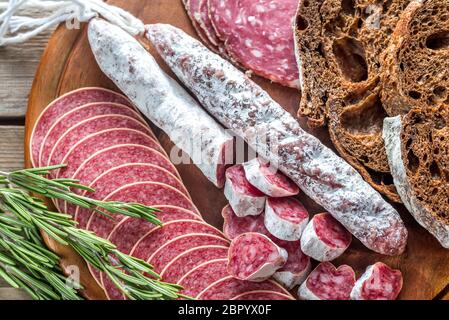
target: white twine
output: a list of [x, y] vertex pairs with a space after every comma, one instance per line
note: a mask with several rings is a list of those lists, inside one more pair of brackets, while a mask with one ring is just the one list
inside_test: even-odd
[[[143, 33], [145, 30], [143, 22], [121, 8], [106, 4], [101, 0], [67, 0], [63, 1], [43, 0], [9, 0], [9, 2], [0, 2], [0, 46], [5, 46], [13, 44], [23, 43], [50, 28], [63, 22], [69, 23], [73, 21], [86, 22], [96, 17], [101, 17], [109, 22], [118, 26], [134, 36]], [[25, 10], [38, 10], [46, 15], [39, 18], [19, 15], [19, 12]]]

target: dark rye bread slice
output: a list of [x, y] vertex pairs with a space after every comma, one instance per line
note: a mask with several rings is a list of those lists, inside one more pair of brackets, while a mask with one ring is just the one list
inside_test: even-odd
[[384, 84], [382, 98], [387, 113], [391, 116], [403, 114], [414, 108], [432, 108], [444, 104], [449, 104], [449, 0], [431, 0], [429, 1], [413, 1], [407, 8], [394, 33], [383, 64], [382, 77]]
[[442, 246], [449, 249], [449, 119], [449, 104], [443, 104], [438, 107], [423, 109], [413, 109], [405, 116], [398, 116], [385, 119], [384, 128], [384, 138], [393, 177], [398, 191], [406, 207], [418, 222], [439, 240]]
[[382, 125], [386, 113], [382, 105], [380, 96], [382, 85], [380, 78], [380, 69], [382, 62], [382, 56], [399, 18], [409, 1], [400, 0], [377, 1], [373, 0], [302, 0], [299, 5], [295, 27], [298, 63], [301, 70], [301, 83], [302, 95], [298, 115], [308, 117], [309, 126], [316, 127], [328, 124], [331, 138], [341, 156], [354, 166], [371, 185], [394, 201], [400, 202], [392, 181], [382, 139]]

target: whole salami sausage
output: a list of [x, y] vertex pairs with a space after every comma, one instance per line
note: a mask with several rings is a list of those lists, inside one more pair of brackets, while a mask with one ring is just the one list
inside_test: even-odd
[[135, 104], [151, 121], [169, 135], [170, 139], [181, 149], [187, 153], [207, 178], [218, 187], [223, 187], [225, 166], [232, 161], [234, 139], [215, 120], [199, 107], [198, 103], [174, 80], [164, 73], [152, 56], [130, 35], [118, 27], [110, 24], [103, 20], [95, 19], [89, 23], [88, 35], [91, 48], [100, 67], [103, 71]]
[[299, 123], [264, 91], [240, 71], [181, 30], [169, 25], [156, 24], [147, 26], [147, 36], [170, 67], [210, 113], [225, 126], [231, 129], [239, 136], [245, 139], [251, 147], [265, 159], [276, 165], [282, 172], [296, 183], [305, 193], [328, 211], [367, 247], [381, 254], [392, 255], [401, 254], [405, 249], [407, 238], [407, 231], [397, 211], [376, 191], [347, 163], [313, 136], [307, 133], [300, 127]]

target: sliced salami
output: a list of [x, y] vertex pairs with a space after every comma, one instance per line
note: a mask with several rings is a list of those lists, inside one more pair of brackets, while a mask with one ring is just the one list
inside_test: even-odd
[[396, 300], [402, 288], [403, 282], [402, 274], [400, 270], [393, 270], [388, 266], [380, 262], [368, 267], [366, 271], [356, 283], [351, 293], [351, 299], [356, 300]]
[[267, 300], [295, 300], [292, 296], [277, 292], [265, 290], [260, 290], [256, 291], [252, 291], [244, 293], [232, 298], [231, 300], [244, 300], [248, 301]]
[[283, 287], [274, 281], [269, 280], [262, 282], [256, 282], [244, 281], [236, 279], [231, 276], [228, 276], [217, 281], [210, 285], [199, 294], [196, 298], [200, 300], [229, 300], [242, 294], [251, 291], [261, 290], [278, 292], [283, 294], [290, 295]]
[[284, 266], [288, 258], [287, 252], [278, 246], [266, 236], [259, 233], [245, 233], [232, 240], [229, 250], [228, 260], [228, 273], [237, 279], [258, 282], [266, 280], [272, 276], [276, 271]]
[[76, 125], [72, 127], [63, 134], [54, 145], [47, 158], [44, 153], [42, 156], [42, 163], [48, 165], [56, 165], [61, 163], [66, 155], [75, 144], [91, 134], [94, 133], [109, 129], [122, 128], [127, 128], [137, 130], [147, 134], [151, 135], [151, 130], [139, 121], [130, 117], [119, 115], [101, 115], [80, 122]]
[[243, 164], [246, 178], [252, 185], [265, 194], [271, 197], [285, 197], [297, 195], [299, 192], [299, 188], [292, 181], [279, 171], [272, 165], [259, 158], [256, 158]]
[[[181, 192], [190, 198], [190, 196], [187, 190], [181, 181], [174, 175], [165, 169], [155, 165], [147, 163], [133, 163], [129, 164], [125, 164], [111, 169], [105, 172], [94, 180], [94, 181], [88, 186], [96, 191], [92, 193], [86, 191], [81, 194], [87, 197], [101, 200], [106, 196], [122, 186], [138, 182], [150, 181], [163, 183], [173, 187]], [[66, 204], [66, 213], [74, 214], [76, 220], [78, 216], [76, 212], [82, 210], [82, 209], [70, 204]]]
[[299, 288], [298, 295], [302, 300], [349, 300], [351, 292], [355, 284], [355, 274], [352, 268], [346, 265], [343, 265], [337, 268], [329, 262], [322, 262], [312, 272], [307, 279]]
[[176, 81], [168, 76], [160, 67], [156, 61], [138, 41], [124, 30], [101, 19], [92, 19], [89, 24], [88, 36], [92, 50], [99, 65], [103, 71], [134, 103], [152, 122], [166, 133], [179, 149], [189, 156], [194, 163], [213, 184], [220, 188], [224, 185], [224, 173], [226, 166], [232, 162], [234, 138], [206, 112], [201, 108], [196, 100]]
[[328, 213], [322, 213], [314, 216], [307, 226], [303, 233], [301, 240], [301, 247], [304, 253], [318, 261], [331, 261], [337, 258], [343, 254], [351, 244], [352, 238], [351, 234], [335, 219]]
[[273, 278], [289, 290], [294, 288], [296, 286], [302, 284], [310, 273], [312, 268], [311, 261], [310, 257], [309, 257], [302, 252], [299, 241], [291, 242], [282, 241], [282, 243], [278, 242], [277, 244], [287, 251], [288, 255], [288, 259], [285, 265], [281, 269], [277, 270], [273, 276]]
[[171, 240], [182, 235], [193, 233], [211, 234], [216, 236], [223, 237], [222, 233], [215, 228], [204, 222], [188, 220], [180, 220], [167, 223], [163, 226], [153, 230], [141, 238], [132, 249], [131, 255], [143, 260], [148, 260], [155, 251], [161, 246]]
[[183, 287], [182, 293], [190, 297], [195, 297], [202, 291], [210, 285], [218, 280], [228, 276], [227, 266], [228, 258], [222, 258], [224, 259], [219, 259], [207, 261], [195, 267], [185, 274], [179, 279], [178, 284]]
[[[112, 243], [116, 245], [118, 250], [126, 254], [129, 254], [134, 246], [141, 238], [152, 230], [158, 228], [155, 225], [143, 220], [130, 217], [127, 217], [120, 222], [109, 235], [108, 240]], [[153, 206], [161, 211], [157, 214], [160, 221], [164, 223], [179, 220], [196, 220], [201, 221], [201, 218], [195, 213], [182, 208], [170, 206]], [[100, 281], [108, 297], [113, 300], [120, 300], [124, 299], [123, 294], [119, 291], [111, 280], [102, 273], [100, 277]]]
[[249, 216], [260, 215], [263, 211], [265, 207], [266, 196], [260, 191], [249, 183], [245, 176], [245, 173], [242, 165], [236, 165], [226, 170], [226, 180], [224, 192], [225, 195], [236, 215], [240, 217]]
[[106, 115], [111, 114], [128, 116], [137, 120], [145, 124], [145, 122], [141, 116], [132, 108], [128, 106], [117, 104], [100, 102], [102, 103], [91, 103], [74, 109], [60, 117], [47, 132], [43, 140], [39, 154], [39, 165], [43, 166], [47, 164], [47, 160], [55, 144], [64, 133], [72, 127], [83, 121], [99, 115]]
[[252, 232], [256, 232], [268, 235], [269, 233], [266, 229], [263, 216], [254, 216], [238, 217], [228, 204], [222, 211], [222, 215], [224, 219], [223, 232], [227, 238], [231, 240], [240, 235], [244, 233]]
[[191, 234], [183, 235], [172, 240], [166, 243], [162, 246], [148, 259], [148, 263], [152, 265], [155, 271], [159, 273], [164, 269], [166, 265], [176, 258], [178, 256], [192, 248], [206, 246], [214, 246], [229, 247], [229, 241], [220, 236], [205, 234], [193, 233]]
[[67, 93], [50, 103], [41, 113], [38, 118], [31, 134], [30, 143], [30, 148], [29, 152], [32, 164], [35, 167], [39, 165], [39, 156], [42, 144], [45, 137], [54, 123], [64, 114], [76, 108], [89, 103], [100, 102], [107, 102], [123, 104], [131, 107], [132, 105], [130, 101], [124, 96], [109, 90], [101, 88], [95, 88], [83, 88]]
[[169, 263], [165, 267], [160, 274], [163, 280], [164, 281], [170, 283], [176, 283], [188, 272], [197, 266], [206, 261], [218, 259], [226, 257], [229, 247], [227, 246], [204, 246], [200, 247], [193, 248], [187, 251], [178, 256]]
[[[197, 209], [190, 199], [182, 193], [172, 187], [165, 184], [154, 182], [140, 182], [127, 185], [122, 187], [106, 197], [103, 201], [114, 201], [138, 203], [148, 206], [167, 205], [177, 206], [198, 213]], [[87, 229], [94, 232], [100, 237], [107, 238], [117, 224], [125, 217], [117, 214], [113, 219], [99, 213], [93, 213], [89, 219], [87, 226]]]
[[300, 238], [309, 221], [309, 213], [302, 203], [291, 197], [286, 198], [268, 198], [266, 202], [264, 221], [267, 229], [270, 233], [279, 239], [289, 241], [298, 241]]
[[227, 50], [232, 57], [246, 68], [253, 71], [257, 74], [278, 83], [299, 89], [299, 71], [296, 61], [292, 25], [298, 5], [298, 0], [271, 1], [267, 0], [209, 0], [210, 15], [214, 27], [221, 41], [225, 43]]
[[147, 25], [147, 37], [153, 44], [161, 56], [178, 78], [196, 97], [204, 108], [219, 121], [245, 141], [265, 159], [278, 165], [279, 169], [302, 189], [305, 193], [328, 211], [367, 247], [376, 252], [388, 255], [398, 255], [404, 252], [407, 242], [408, 232], [398, 212], [376, 191], [346, 162], [339, 157], [316, 138], [302, 129], [299, 122], [270, 97], [265, 91], [227, 61], [212, 53], [200, 43], [178, 28], [164, 24]]

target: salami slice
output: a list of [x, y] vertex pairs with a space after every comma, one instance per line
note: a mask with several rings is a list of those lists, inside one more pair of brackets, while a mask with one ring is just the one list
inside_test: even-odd
[[224, 219], [223, 232], [227, 238], [231, 240], [240, 235], [244, 233], [253, 232], [262, 233], [260, 234], [268, 235], [269, 233], [266, 229], [263, 216], [254, 216], [238, 217], [228, 204], [222, 211], [222, 215]]
[[288, 258], [287, 252], [278, 246], [266, 236], [259, 233], [245, 233], [233, 239], [229, 251], [228, 260], [228, 270], [231, 275], [237, 279], [258, 282], [266, 280], [272, 276], [276, 271], [284, 266]]
[[163, 280], [164, 281], [170, 283], [176, 283], [188, 272], [203, 262], [226, 257], [229, 247], [227, 246], [203, 246], [199, 247], [193, 248], [181, 254], [174, 259], [168, 264], [165, 267], [160, 274]]
[[284, 294], [277, 292], [265, 290], [259, 290], [257, 291], [252, 291], [244, 293], [232, 298], [231, 300], [244, 300], [248, 301], [267, 300], [295, 300], [292, 296]]
[[[103, 201], [114, 201], [139, 203], [147, 206], [168, 205], [178, 206], [194, 212], [198, 213], [197, 209], [190, 199], [179, 191], [165, 184], [154, 182], [140, 182], [127, 185], [122, 187], [106, 197]], [[89, 219], [87, 226], [87, 229], [94, 232], [100, 237], [107, 238], [114, 228], [125, 216], [117, 215], [112, 219], [104, 215], [97, 213], [93, 213]]]
[[[146, 234], [157, 227], [149, 222], [130, 217], [126, 217], [114, 228], [108, 238], [110, 242], [116, 245], [118, 250], [126, 254], [129, 254], [136, 243]], [[161, 222], [166, 223], [177, 220], [196, 220], [201, 221], [201, 218], [195, 213], [182, 208], [170, 206], [153, 206], [160, 210], [157, 215]], [[100, 281], [108, 297], [113, 300], [120, 300], [124, 299], [123, 294], [119, 291], [111, 280], [102, 273], [100, 277]]]
[[207, 261], [197, 266], [182, 276], [182, 277], [178, 282], [179, 285], [183, 287], [182, 294], [186, 295], [190, 297], [195, 297], [202, 291], [210, 285], [218, 280], [228, 276], [227, 266], [228, 258], [222, 258], [224, 259], [219, 259]]
[[301, 238], [301, 247], [304, 253], [318, 261], [331, 261], [337, 258], [343, 254], [351, 244], [352, 238], [351, 234], [336, 220], [328, 213], [322, 213], [314, 216], [307, 226]]
[[271, 197], [286, 197], [296, 195], [299, 193], [299, 188], [288, 178], [270, 164], [258, 158], [252, 160], [243, 164], [246, 178], [252, 185], [265, 194]]
[[280, 239], [288, 241], [298, 241], [300, 238], [309, 221], [309, 213], [302, 203], [295, 199], [290, 197], [286, 198], [268, 198], [266, 202], [264, 223], [267, 229], [271, 234]]
[[[42, 143], [39, 154], [39, 165], [43, 166], [47, 164], [47, 160], [55, 144], [64, 133], [72, 127], [83, 121], [96, 116], [111, 114], [127, 116], [135, 119], [145, 124], [145, 122], [141, 116], [132, 108], [128, 106], [117, 104], [100, 102], [102, 103], [91, 103], [74, 109], [60, 117], [52, 126], [48, 131], [45, 136]], [[44, 159], [45, 163], [41, 160]]]
[[192, 248], [206, 246], [216, 246], [229, 247], [229, 241], [220, 236], [205, 234], [194, 233], [192, 234], [183, 235], [172, 240], [166, 243], [162, 246], [148, 259], [148, 263], [152, 265], [155, 271], [159, 273], [164, 269], [166, 265], [176, 258], [176, 257]]
[[[133, 163], [129, 164], [125, 164], [111, 169], [105, 172], [94, 180], [94, 181], [88, 186], [96, 191], [92, 193], [86, 191], [81, 194], [87, 197], [101, 200], [106, 196], [115, 190], [125, 185], [140, 182], [148, 181], [164, 183], [177, 189], [190, 198], [190, 196], [187, 190], [181, 181], [174, 175], [165, 169], [155, 165], [146, 163]], [[82, 209], [67, 203], [65, 213], [75, 214], [75, 220], [77, 217], [77, 211], [83, 210]]]
[[266, 196], [260, 191], [249, 183], [245, 176], [245, 173], [242, 165], [236, 165], [226, 170], [226, 180], [224, 193], [232, 208], [237, 216], [242, 217], [252, 215], [260, 215], [263, 211], [265, 206]]
[[393, 270], [388, 266], [380, 262], [368, 267], [366, 271], [356, 283], [351, 293], [351, 299], [356, 300], [396, 300], [402, 288], [403, 282], [402, 274], [400, 270]]
[[242, 294], [250, 291], [263, 290], [278, 292], [283, 294], [290, 295], [283, 287], [274, 281], [269, 280], [261, 282], [253, 282], [240, 280], [236, 279], [231, 276], [226, 277], [221, 279], [210, 285], [199, 294], [198, 293], [197, 299], [202, 300], [229, 300]]
[[273, 276], [273, 278], [289, 290], [293, 288], [298, 285], [302, 284], [310, 273], [312, 268], [311, 261], [310, 257], [309, 257], [302, 252], [299, 241], [289, 242], [284, 241], [281, 243], [276, 243], [288, 252], [288, 259], [285, 265], [281, 269], [277, 270]]
[[127, 128], [137, 130], [147, 134], [151, 135], [151, 131], [147, 126], [132, 118], [120, 115], [101, 115], [80, 122], [76, 125], [72, 127], [63, 134], [54, 145], [47, 158], [44, 153], [42, 156], [42, 163], [48, 165], [56, 165], [61, 163], [69, 151], [75, 144], [91, 134], [94, 133], [109, 129], [122, 128]]
[[41, 113], [38, 118], [31, 134], [30, 143], [30, 148], [29, 152], [32, 164], [35, 167], [39, 165], [39, 155], [44, 138], [54, 123], [64, 114], [76, 108], [89, 103], [100, 102], [107, 102], [123, 104], [131, 107], [132, 105], [130, 101], [124, 96], [109, 90], [101, 88], [83, 88], [68, 93], [55, 100], [46, 107]]
[[355, 274], [352, 268], [346, 265], [343, 265], [337, 268], [329, 262], [323, 262], [314, 269], [305, 282], [299, 287], [298, 296], [304, 300], [350, 300], [350, 295], [355, 283]]
[[209, 0], [210, 15], [214, 27], [221, 41], [225, 43], [227, 50], [232, 57], [246, 68], [253, 71], [257, 74], [278, 83], [299, 89], [299, 71], [296, 61], [292, 25], [298, 5], [298, 0], [284, 0], [280, 1], [262, 0]]
[[141, 238], [132, 249], [131, 255], [143, 260], [148, 260], [154, 252], [164, 244], [177, 237], [187, 234], [194, 233], [211, 234], [219, 237], [223, 237], [222, 233], [215, 228], [204, 222], [187, 220], [180, 220], [167, 223], [163, 226], [153, 230]]

